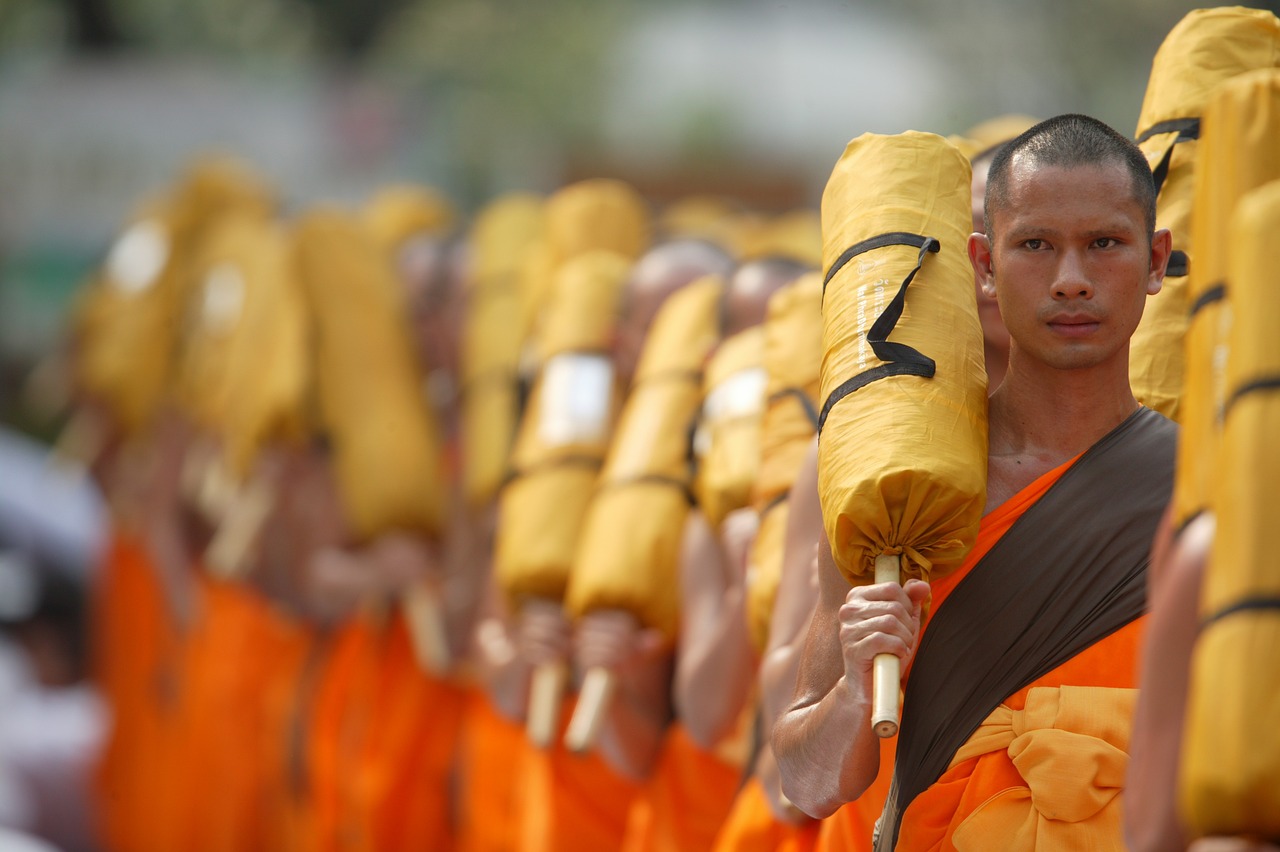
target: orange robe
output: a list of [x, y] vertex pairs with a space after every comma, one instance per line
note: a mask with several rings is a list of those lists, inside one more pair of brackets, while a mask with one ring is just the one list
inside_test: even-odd
[[464, 722], [459, 765], [461, 770], [460, 785], [458, 852], [516, 852], [518, 836], [519, 791], [513, 764], [516, 756], [522, 753], [526, 743], [526, 735], [522, 726], [502, 715], [482, 690], [474, 689]]
[[814, 821], [800, 826], [779, 820], [773, 813], [760, 780], [753, 775], [740, 790], [712, 848], [716, 852], [810, 852], [816, 846], [820, 824]]
[[731, 808], [742, 777], [742, 769], [728, 764], [693, 741], [684, 726], [677, 722], [668, 729], [657, 764], [634, 804], [625, 848], [626, 852], [703, 852], [710, 849]]
[[365, 618], [354, 619], [338, 637], [320, 692], [311, 731], [312, 811], [315, 848], [325, 850], [451, 849], [453, 844], [452, 771], [466, 694], [461, 686], [425, 675], [417, 665], [404, 621], [397, 616], [385, 627]]
[[[1095, 848], [1070, 831], [1071, 823], [1096, 817], [1102, 831], [1119, 841], [1120, 811], [1118, 794], [1127, 760], [1127, 719], [1122, 710], [1102, 709], [1113, 692], [1124, 702], [1137, 683], [1137, 653], [1147, 618], [1139, 618], [1009, 697], [960, 751], [951, 767], [904, 810], [897, 849], [910, 851], [990, 848], [994, 837], [1002, 838], [998, 845], [1007, 849], [1011, 838], [1038, 839], [1042, 848]], [[1073, 464], [1073, 460], [1047, 473], [984, 518], [977, 543], [959, 571], [932, 584], [933, 610], [941, 609], [952, 590], [1013, 524]], [[1107, 689], [1088, 693], [1081, 705], [1072, 706], [1072, 687]], [[1083, 721], [1088, 731], [1074, 732], [1069, 725], [1054, 731], [1054, 714], [1061, 722]], [[1065, 786], [1073, 792], [1063, 801], [1052, 801], [1052, 788]], [[1031, 783], [1036, 785], [1041, 812], [1031, 805]], [[1075, 755], [1078, 759], [1059, 763], [1053, 755]], [[1054, 776], [1072, 778], [1071, 785], [1054, 784]], [[1077, 783], [1093, 775], [1094, 786]], [[1066, 749], [1058, 747], [1066, 738], [1072, 741]], [[1054, 820], [1042, 814], [1052, 809]]]
[[815, 848], [817, 852], [871, 852], [875, 824], [882, 812], [891, 784], [897, 741], [896, 737], [880, 739], [880, 768], [874, 783], [856, 800], [846, 804], [822, 823], [818, 841]]
[[522, 852], [608, 852], [622, 849], [627, 828], [629, 811], [641, 785], [619, 775], [597, 754], [575, 755], [562, 746], [562, 738], [575, 702], [566, 700], [558, 736], [552, 748], [540, 749], [526, 741], [518, 758], [518, 784], [521, 790], [518, 849]]

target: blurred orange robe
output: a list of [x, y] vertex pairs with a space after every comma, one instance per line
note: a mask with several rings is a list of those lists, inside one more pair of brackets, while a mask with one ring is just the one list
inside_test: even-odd
[[575, 702], [568, 699], [562, 711], [562, 722], [554, 746], [541, 750], [526, 739], [520, 755], [514, 759], [521, 795], [519, 819], [519, 852], [606, 852], [623, 849], [630, 808], [641, 785], [619, 775], [595, 752], [576, 756], [563, 746], [562, 739]]
[[693, 741], [684, 726], [677, 722], [668, 729], [653, 775], [644, 786], [633, 807], [625, 850], [629, 852], [703, 852], [710, 849], [731, 808], [742, 778], [743, 769], [728, 764]]
[[[1026, 824], [1031, 793], [1008, 748], [978, 746], [981, 753], [955, 763], [931, 786], [910, 803], [903, 814], [897, 850], [956, 850], [958, 840], [963, 848], [976, 848], [1017, 831], [1036, 832], [1034, 809], [1030, 813], [1031, 824]], [[1142, 616], [1004, 700], [1003, 706], [1016, 713], [1025, 709], [1031, 689], [1077, 684], [1124, 689], [1137, 688], [1138, 650], [1147, 620]], [[932, 584], [932, 603], [935, 613], [963, 578], [1031, 505], [1041, 498], [1073, 463], [1074, 459], [1045, 474], [983, 518], [977, 543], [959, 571]], [[1115, 787], [1109, 791], [1090, 787], [1068, 805], [1076, 812], [1061, 815], [1089, 819], [1096, 813], [1104, 820], [1119, 819], [1119, 807], [1109, 809], [1109, 814], [1098, 813], [1119, 791], [1124, 769], [1120, 765]], [[1089, 715], [1107, 717], [1098, 721], [1104, 726], [1123, 725], [1123, 720], [1094, 705]], [[961, 750], [961, 757], [980, 735], [989, 734], [987, 721]], [[1101, 743], [1095, 737], [1049, 730], [1049, 735], [1060, 735]], [[980, 809], [983, 813], [977, 822], [964, 823]], [[1051, 843], [1052, 838], [1044, 838], [1050, 848], [1061, 848]], [[1114, 837], [1120, 837], [1117, 821]]]
[[712, 848], [716, 852], [809, 852], [816, 847], [820, 823], [811, 822], [801, 826], [777, 820], [769, 804], [761, 781], [754, 774], [740, 790]]
[[519, 791], [515, 763], [527, 743], [524, 727], [500, 714], [484, 690], [474, 689], [467, 709], [459, 758], [460, 786], [458, 852], [516, 852], [518, 836]]

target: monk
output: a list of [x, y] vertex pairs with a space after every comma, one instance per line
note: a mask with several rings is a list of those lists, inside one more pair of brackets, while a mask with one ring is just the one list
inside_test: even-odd
[[[611, 703], [612, 715], [597, 753], [575, 757], [559, 745], [545, 751], [527, 744], [520, 759], [519, 848], [531, 850], [618, 849], [623, 842], [629, 807], [641, 779], [648, 777], [670, 714], [669, 691], [651, 685], [670, 683], [671, 656], [658, 637], [638, 630], [633, 620], [614, 612], [579, 626], [576, 637], [558, 602], [530, 602], [523, 606], [514, 626], [508, 629], [516, 655], [502, 678], [516, 694], [517, 711], [524, 716], [530, 672], [540, 664], [568, 660], [576, 648], [586, 653], [575, 661], [583, 668], [600, 665], [622, 673], [618, 698]], [[710, 274], [727, 274], [733, 261], [719, 246], [700, 240], [680, 239], [657, 245], [639, 258], [624, 288], [613, 353], [618, 379], [628, 384], [638, 362], [646, 331], [665, 299], [685, 284]]]
[[879, 745], [869, 723], [872, 659], [891, 652], [904, 662], [906, 687], [893, 786], [879, 828], [877, 848], [1121, 849], [1120, 798], [1137, 677], [1135, 652], [1145, 624], [1145, 571], [1149, 547], [1171, 486], [1174, 427], [1154, 412], [1138, 407], [1127, 380], [1129, 342], [1148, 296], [1159, 291], [1170, 250], [1170, 232], [1154, 228], [1154, 187], [1146, 161], [1129, 140], [1095, 119], [1068, 114], [1034, 126], [997, 154], [990, 168], [985, 206], [986, 235], [970, 236], [969, 256], [986, 292], [996, 297], [1011, 338], [1008, 374], [989, 402], [989, 458], [986, 509], [977, 543], [961, 569], [941, 581], [847, 587], [825, 545], [820, 545], [820, 600], [808, 636], [794, 699], [773, 732], [785, 793], [799, 808], [820, 818], [860, 796], [881, 768]]

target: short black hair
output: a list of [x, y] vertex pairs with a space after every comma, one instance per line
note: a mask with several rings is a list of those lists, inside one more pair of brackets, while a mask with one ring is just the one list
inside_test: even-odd
[[1081, 166], [1122, 165], [1130, 174], [1134, 198], [1143, 210], [1148, 237], [1154, 236], [1156, 217], [1156, 190], [1151, 170], [1146, 157], [1133, 141], [1099, 120], [1081, 114], [1066, 114], [1051, 118], [1033, 126], [997, 151], [991, 163], [984, 202], [984, 220], [986, 232], [992, 236], [992, 210], [1007, 203], [1011, 164], [1016, 155], [1025, 154], [1039, 165], [1071, 168]]

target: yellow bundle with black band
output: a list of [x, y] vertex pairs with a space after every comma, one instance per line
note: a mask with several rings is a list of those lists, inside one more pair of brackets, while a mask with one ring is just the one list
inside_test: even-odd
[[759, 467], [761, 427], [767, 378], [763, 363], [764, 349], [764, 329], [758, 325], [725, 339], [710, 358], [704, 376], [704, 397], [693, 439], [695, 470], [693, 490], [696, 501], [713, 528], [718, 528], [730, 512], [748, 505]]
[[677, 568], [679, 545], [691, 498], [690, 436], [701, 400], [703, 370], [707, 357], [718, 341], [724, 281], [714, 275], [691, 283], [666, 299], [648, 333], [631, 391], [622, 411], [597, 490], [589, 507], [566, 598], [567, 609], [576, 617], [597, 609], [621, 609], [634, 613], [640, 622], [674, 638], [678, 623]]
[[786, 499], [817, 428], [822, 348], [822, 274], [817, 272], [805, 275], [770, 298], [765, 325], [766, 406], [763, 417], [759, 468], [751, 500], [760, 515], [760, 526], [749, 553], [747, 581], [747, 613], [752, 639], [759, 652], [766, 647], [774, 602], [781, 577], [788, 509]]
[[[824, 523], [836, 564], [850, 583], [901, 581], [909, 577], [933, 580], [958, 567], [975, 540], [986, 496], [986, 384], [982, 339], [966, 246], [971, 220], [969, 163], [961, 152], [937, 135], [908, 131], [897, 136], [864, 135], [850, 142], [828, 181], [822, 201], [825, 277], [818, 476]], [[897, 657], [877, 657], [875, 727], [884, 736], [896, 730], [898, 688]]]
[[338, 210], [317, 209], [300, 218], [293, 231], [292, 262], [308, 303], [313, 331], [313, 362], [321, 430], [330, 438], [334, 465], [347, 516], [358, 539], [366, 540], [386, 531], [399, 530], [438, 534], [443, 527], [445, 507], [440, 434], [426, 401], [397, 282], [388, 259], [361, 222]]
[[495, 564], [502, 590], [517, 603], [527, 596], [561, 600], [568, 583], [585, 511], [609, 445], [618, 399], [612, 360], [607, 348], [614, 331], [623, 283], [631, 265], [628, 259], [611, 252], [599, 251], [580, 255], [557, 272], [555, 292], [544, 316], [540, 349], [543, 366], [535, 382], [512, 456], [513, 477], [501, 493]]
[[472, 256], [468, 306], [463, 335], [461, 363], [462, 376], [461, 399], [463, 434], [463, 491], [468, 505], [478, 509], [493, 501], [509, 471], [509, 457], [519, 421], [518, 369], [522, 342], [520, 276], [525, 260], [542, 231], [542, 200], [533, 195], [515, 194], [499, 198], [478, 214], [469, 235]]
[[1182, 753], [1179, 802], [1182, 821], [1192, 834], [1280, 839], [1280, 732], [1274, 722], [1280, 715], [1280, 672], [1269, 661], [1280, 639], [1280, 562], [1276, 558], [1273, 537], [1280, 515], [1274, 491], [1280, 460], [1275, 438], [1280, 432], [1280, 301], [1275, 272], [1280, 262], [1280, 246], [1274, 238], [1280, 223], [1280, 181], [1274, 181], [1240, 199], [1229, 225], [1229, 281], [1233, 319], [1226, 369], [1226, 395], [1220, 463], [1216, 468], [1218, 491], [1215, 536], [1200, 599], [1202, 626], [1194, 651]]
[[1205, 106], [1195, 168], [1194, 207], [1191, 225], [1193, 258], [1188, 284], [1189, 318], [1185, 342], [1185, 378], [1173, 502], [1174, 525], [1179, 528], [1203, 509], [1212, 509], [1215, 484], [1220, 475], [1217, 463], [1220, 438], [1219, 420], [1225, 401], [1224, 364], [1232, 317], [1229, 274], [1230, 216], [1240, 196], [1280, 176], [1280, 71], [1272, 68], [1236, 76], [1218, 88]]
[[393, 255], [405, 241], [415, 236], [443, 234], [451, 228], [456, 217], [451, 204], [435, 190], [425, 186], [401, 184], [383, 188], [372, 197], [362, 212], [365, 224], [383, 250]]
[[1188, 295], [1195, 164], [1202, 112], [1213, 91], [1226, 80], [1252, 70], [1280, 65], [1280, 19], [1268, 11], [1237, 7], [1223, 7], [1190, 11], [1170, 32], [1155, 55], [1137, 130], [1137, 141], [1151, 164], [1157, 185], [1157, 227], [1171, 230], [1174, 250], [1160, 293], [1148, 300], [1143, 316], [1130, 344], [1130, 381], [1138, 401], [1176, 420], [1181, 420], [1180, 402], [1184, 381], [1184, 344], [1191, 300]]

